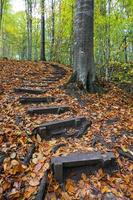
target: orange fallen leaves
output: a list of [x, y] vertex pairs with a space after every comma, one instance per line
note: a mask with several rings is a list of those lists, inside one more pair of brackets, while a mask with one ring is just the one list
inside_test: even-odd
[[2, 184], [2, 190], [3, 192], [10, 188], [11, 184], [10, 182], [6, 181], [3, 183]]
[[101, 190], [102, 193], [105, 194], [103, 193], [107, 193], [111, 192], [110, 188], [108, 186], [104, 186]]
[[[8, 61], [0, 61], [2, 68], [0, 68], [0, 81], [5, 92], [1, 94], [0, 105], [2, 108], [0, 111], [0, 116], [2, 116], [2, 120], [0, 119], [2, 126], [0, 136], [0, 143], [2, 150], [8, 154], [2, 166], [4, 169], [0, 175], [0, 195], [6, 191], [9, 199], [32, 199], [36, 193], [40, 184], [40, 180], [48, 168], [49, 170], [49, 162], [52, 155], [51, 152], [51, 148], [55, 145], [62, 142], [67, 144], [66, 147], [59, 149], [55, 155], [57, 156], [62, 154], [65, 155], [77, 150], [84, 151], [91, 151], [98, 150], [104, 152], [112, 150], [115, 154], [120, 168], [114, 175], [107, 175], [103, 170], [99, 169], [95, 175], [88, 175], [82, 174], [81, 179], [78, 183], [68, 179], [66, 182], [66, 192], [63, 192], [53, 178], [53, 174], [49, 175], [49, 181], [50, 187], [48, 190], [52, 195], [53, 200], [58, 197], [62, 200], [67, 200], [89, 198], [93, 197], [93, 189], [98, 190], [103, 194], [111, 191], [118, 198], [122, 199], [127, 198], [133, 199], [132, 182], [132, 178], [133, 164], [127, 159], [121, 158], [116, 148], [122, 148], [122, 150], [133, 155], [132, 151], [128, 146], [132, 144], [132, 136], [128, 134], [121, 134], [122, 130], [128, 131], [132, 131], [133, 126], [132, 107], [132, 99], [121, 90], [112, 84], [106, 85], [109, 90], [106, 94], [81, 94], [81, 99], [85, 101], [85, 105], [81, 106], [77, 100], [77, 98], [70, 96], [64, 91], [57, 88], [60, 84], [64, 84], [66, 79], [65, 78], [59, 82], [53, 83], [54, 89], [48, 91], [44, 96], [52, 96], [64, 99], [60, 102], [56, 102], [56, 105], [68, 105], [71, 109], [71, 111], [58, 116], [52, 115], [30, 116], [26, 115], [26, 111], [32, 105], [20, 105], [18, 101], [19, 96], [13, 93], [14, 86], [21, 86], [24, 82], [24, 77], [29, 83], [35, 81], [40, 83], [41, 78], [47, 77], [51, 76], [54, 70], [50, 64], [40, 63]], [[69, 139], [69, 140], [61, 138], [48, 141], [42, 140], [38, 134], [36, 138], [31, 136], [32, 129], [41, 123], [49, 121], [65, 119], [76, 115], [80, 116], [84, 116], [92, 120], [92, 126], [84, 137], [79, 139]], [[27, 166], [22, 165], [20, 160], [26, 155], [29, 145], [32, 141], [36, 143], [36, 151], [33, 155], [30, 164]], [[111, 149], [98, 142], [94, 148], [91, 144], [93, 137], [98, 134], [102, 135], [107, 143], [112, 145]], [[109, 125], [106, 124], [107, 119], [116, 118], [116, 117], [120, 118], [117, 122]], [[15, 120], [18, 113], [24, 121], [17, 126]], [[10, 181], [18, 182], [18, 186], [13, 186]], [[17, 189], [24, 184], [25, 191], [22, 189]], [[116, 139], [113, 143], [111, 139], [112, 135]], [[38, 75], [33, 77], [31, 73], [38, 73]], [[66, 78], [72, 74], [69, 71]], [[55, 106], [55, 102], [49, 105]]]
[[44, 163], [39, 163], [35, 166], [34, 171], [36, 173], [42, 168], [43, 164]]
[[17, 189], [11, 189], [13, 190], [9, 193], [8, 198], [11, 200], [15, 200], [16, 199], [17, 200], [20, 196], [20, 191], [15, 190]]
[[61, 200], [71, 200], [72, 199], [68, 194], [67, 192], [62, 192]]
[[72, 194], [76, 192], [75, 187], [75, 186], [74, 182], [70, 179], [68, 179], [66, 183], [66, 189], [68, 193]]
[[24, 194], [24, 198], [28, 200], [32, 194], [33, 195], [35, 192], [36, 194], [37, 188], [35, 187], [31, 187], [31, 186], [27, 188], [26, 189]]
[[29, 181], [29, 185], [34, 187], [39, 185], [40, 181], [38, 178], [39, 177], [36, 177], [34, 178]]
[[16, 175], [15, 174], [19, 173], [23, 173], [25, 171], [22, 165], [23, 164], [19, 164], [14, 166], [13, 165], [12, 174]]

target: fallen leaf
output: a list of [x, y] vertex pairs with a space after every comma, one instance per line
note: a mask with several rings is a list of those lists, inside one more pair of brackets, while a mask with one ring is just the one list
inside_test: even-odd
[[34, 171], [35, 172], [37, 172], [42, 168], [43, 164], [41, 163], [39, 163], [35, 166]]
[[70, 179], [68, 179], [66, 183], [66, 189], [68, 193], [75, 193], [75, 187], [74, 182]]
[[19, 162], [16, 160], [12, 160], [11, 163], [12, 166], [19, 165]]
[[17, 197], [17, 200], [20, 196], [20, 192], [15, 190], [16, 189], [12, 189], [11, 193], [9, 193], [8, 198], [12, 200], [16, 199]]
[[14, 151], [12, 154], [11, 152], [10, 158], [13, 159], [16, 157], [16, 153]]
[[73, 199], [69, 196], [67, 192], [62, 192], [62, 195], [61, 200], [70, 200]]
[[42, 140], [39, 134], [38, 133], [36, 137], [38, 142], [41, 143]]
[[24, 196], [26, 199], [29, 199], [31, 196], [32, 195], [37, 191], [36, 187], [30, 187], [32, 186], [28, 187], [25, 191]]
[[13, 166], [12, 172], [15, 176], [15, 174], [24, 172], [24, 169], [21, 164], [20, 164]]
[[32, 179], [31, 179], [29, 183], [29, 185], [34, 187], [39, 185], [40, 183], [40, 181], [36, 178]]
[[101, 190], [102, 194], [105, 193], [109, 193], [110, 191], [110, 189], [106, 186], [104, 186]]

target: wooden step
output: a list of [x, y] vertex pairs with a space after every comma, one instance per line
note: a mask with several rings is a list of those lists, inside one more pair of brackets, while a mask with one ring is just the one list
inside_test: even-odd
[[59, 114], [69, 111], [69, 107], [65, 106], [57, 106], [53, 107], [46, 107], [36, 108], [32, 108], [28, 109], [27, 113], [31, 115], [38, 114]]
[[[47, 122], [49, 123], [42, 124], [37, 127], [32, 131], [33, 135], [39, 134], [42, 139], [48, 140], [52, 138], [52, 137], [56, 138], [57, 137], [76, 137], [80, 136], [80, 135], [85, 133], [88, 127], [91, 126], [91, 122], [86, 120], [86, 118], [84, 117], [76, 117], [78, 118], [73, 118], [59, 121]], [[67, 129], [71, 129], [70, 128], [78, 129], [78, 131], [77, 131], [72, 134], [68, 134]], [[85, 125], [85, 129], [84, 127]]]
[[50, 96], [46, 97], [20, 97], [19, 101], [21, 104], [25, 104], [38, 103], [48, 103], [56, 101], [55, 100], [55, 98]]
[[104, 167], [108, 165], [110, 165], [115, 162], [115, 158], [114, 154], [110, 152], [103, 154], [100, 152], [90, 152], [86, 153], [80, 152], [74, 152], [76, 153], [72, 153], [67, 156], [62, 156], [56, 157], [51, 160], [51, 164], [52, 168], [55, 178], [59, 183], [63, 183], [64, 179], [64, 176], [66, 168], [74, 168], [79, 167], [92, 166], [98, 165], [100, 167]]
[[[43, 81], [32, 81], [32, 80], [25, 80], [25, 81], [23, 81], [23, 83], [22, 83], [23, 85], [34, 85], [38, 87], [40, 87], [42, 85], [42, 86], [48, 86], [48, 84], [46, 82]], [[29, 87], [31, 87], [29, 86]], [[28, 87], [28, 86], [27, 86]]]
[[48, 83], [54, 83], [55, 81], [56, 80], [51, 80], [43, 78], [42, 80], [41, 78], [41, 82]]
[[60, 79], [57, 77], [47, 77], [40, 80], [44, 81], [58, 81]]
[[42, 94], [46, 92], [46, 90], [42, 90], [29, 88], [14, 88], [15, 93], [23, 93], [36, 94]]
[[28, 83], [30, 84], [27, 83], [25, 84], [24, 84], [20, 87], [41, 87], [39, 88], [44, 87], [46, 88], [48, 85], [49, 84], [34, 84]]

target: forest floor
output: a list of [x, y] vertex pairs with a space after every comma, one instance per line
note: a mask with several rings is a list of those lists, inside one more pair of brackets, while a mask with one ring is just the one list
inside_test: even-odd
[[[87, 175], [82, 172], [80, 180], [76, 181], [72, 180], [71, 176], [66, 179], [63, 191], [58, 183], [50, 171], [48, 175], [48, 184], [46, 200], [54, 200], [58, 199], [65, 200], [73, 200], [104, 199], [102, 200], [110, 199], [127, 200], [133, 199], [133, 106], [133, 100], [132, 96], [110, 83], [105, 84], [105, 87], [108, 91], [104, 94], [80, 94], [80, 100], [74, 96], [69, 95], [68, 91], [59, 86], [64, 85], [68, 80], [71, 74], [71, 69], [64, 66], [60, 65], [66, 72], [59, 81], [50, 82], [45, 86], [40, 88], [47, 89], [47, 93], [38, 95], [37, 97], [48, 96], [56, 97], [57, 102], [52, 102], [47, 105], [41, 104], [36, 106], [51, 106], [64, 105], [70, 107], [70, 111], [57, 115], [50, 114], [46, 115], [37, 115], [31, 116], [27, 114], [27, 108], [36, 107], [32, 104], [22, 105], [19, 101], [19, 97], [24, 96], [34, 96], [36, 95], [18, 94], [13, 91], [14, 87], [19, 87], [25, 84], [34, 84], [34, 89], [38, 88], [35, 83], [40, 84], [43, 78], [50, 77], [53, 75], [55, 70], [52, 64], [43, 62], [35, 63], [30, 62], [8, 61], [0, 61], [0, 148], [0, 199], [14, 200], [15, 199], [35, 199], [40, 183], [45, 171], [49, 168], [49, 164], [51, 157], [55, 157], [61, 155], [66, 155], [72, 152], [80, 151], [87, 152], [98, 151], [105, 152], [112, 151], [115, 155], [118, 166], [112, 173], [107, 173], [101, 168], [93, 174]], [[37, 137], [31, 135], [32, 130], [43, 122], [68, 119], [77, 116], [83, 116], [92, 121], [92, 125], [88, 129], [87, 133], [80, 138], [63, 138], [52, 139], [48, 141], [41, 139], [38, 134]], [[33, 143], [35, 144], [35, 151], [28, 165], [24, 165], [22, 161]], [[51, 150], [55, 145], [61, 143], [68, 144], [60, 148], [53, 154]], [[120, 151], [122, 152], [123, 156], [121, 155]]]

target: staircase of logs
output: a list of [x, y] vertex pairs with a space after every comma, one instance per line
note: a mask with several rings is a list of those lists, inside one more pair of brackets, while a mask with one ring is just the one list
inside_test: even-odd
[[[51, 84], [58, 82], [66, 76], [67, 76], [67, 69], [60, 66], [56, 64], [51, 64], [53, 69], [52, 73], [46, 77], [39, 77], [39, 73], [31, 72], [29, 79], [22, 77], [22, 84], [18, 87], [14, 87], [13, 90], [18, 96], [18, 101], [21, 105], [26, 106], [27, 110], [27, 115], [30, 115], [32, 119], [32, 117], [40, 115], [43, 117], [43, 115], [47, 115], [51, 114], [58, 115], [69, 111], [73, 112], [72, 108], [67, 105], [62, 105], [63, 98], [56, 98], [53, 96], [47, 95], [48, 91], [55, 89]], [[47, 191], [48, 181], [48, 177], [49, 170], [52, 170], [53, 174], [58, 182], [62, 185], [66, 177], [66, 173], [63, 171], [69, 171], [73, 167], [75, 171], [79, 169], [83, 172], [86, 166], [90, 173], [92, 168], [96, 170], [100, 167], [105, 168], [110, 165], [114, 163], [115, 159], [114, 155], [111, 152], [103, 154], [100, 152], [75, 152], [65, 156], [51, 157], [50, 162], [50, 168], [45, 172], [43, 177], [40, 183], [36, 197], [36, 200], [43, 200], [45, 196]], [[44, 123], [40, 124], [33, 129], [31, 137], [34, 136], [35, 138], [39, 136], [43, 140], [50, 140], [53, 138], [57, 138], [61, 137], [68, 138], [75, 138], [73, 137], [79, 138], [86, 134], [87, 130], [91, 126], [92, 122], [88, 120], [83, 116], [77, 116], [62, 120], [51, 121]], [[36, 143], [32, 144], [23, 161], [23, 164], [28, 165], [33, 154], [36, 150]], [[55, 153], [58, 149], [67, 144], [60, 143], [52, 148], [52, 153]]]

